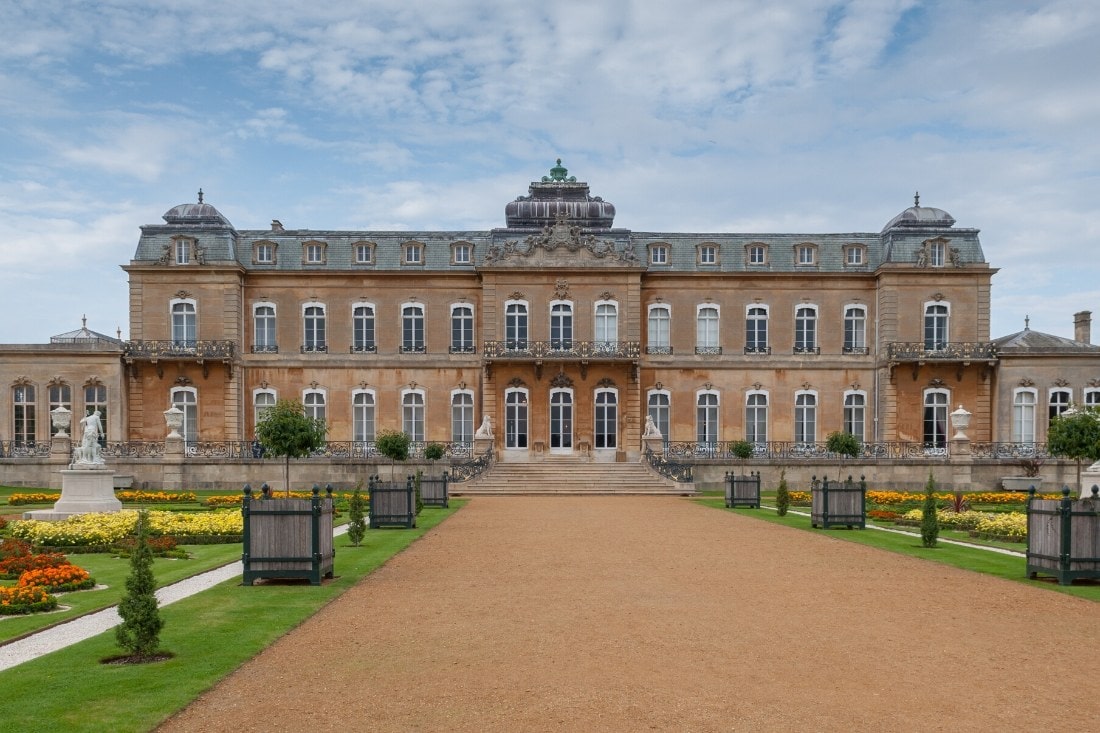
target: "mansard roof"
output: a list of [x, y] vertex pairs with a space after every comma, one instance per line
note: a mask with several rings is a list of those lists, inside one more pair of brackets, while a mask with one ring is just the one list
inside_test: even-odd
[[1023, 355], [1057, 355], [1061, 356], [1078, 354], [1094, 356], [1100, 353], [1100, 346], [1033, 330], [1025, 326], [1024, 330], [992, 340], [998, 356]]

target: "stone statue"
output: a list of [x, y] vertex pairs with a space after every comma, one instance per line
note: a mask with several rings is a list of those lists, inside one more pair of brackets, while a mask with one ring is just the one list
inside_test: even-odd
[[642, 438], [661, 438], [662, 434], [655, 424], [651, 415], [647, 414]]
[[81, 443], [74, 451], [74, 464], [93, 465], [100, 465], [104, 464], [99, 440], [103, 433], [100, 411], [97, 409], [79, 421], [82, 428]]
[[476, 431], [474, 437], [480, 439], [488, 438], [490, 439], [494, 437], [493, 431], [489, 415], [484, 415], [482, 423]]

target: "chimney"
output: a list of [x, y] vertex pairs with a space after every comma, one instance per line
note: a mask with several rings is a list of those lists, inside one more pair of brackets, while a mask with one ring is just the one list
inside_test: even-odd
[[1088, 344], [1091, 343], [1091, 311], [1082, 311], [1074, 314], [1074, 340]]

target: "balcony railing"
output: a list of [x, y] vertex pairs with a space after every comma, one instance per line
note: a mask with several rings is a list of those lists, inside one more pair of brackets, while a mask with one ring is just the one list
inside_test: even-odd
[[300, 353], [306, 354], [309, 353], [328, 353], [328, 348], [327, 343], [310, 343], [308, 344], [303, 344], [300, 348]]
[[[852, 460], [894, 459], [924, 460], [933, 457], [947, 457], [948, 447], [915, 442], [897, 441], [863, 442], [860, 456]], [[820, 459], [840, 459], [840, 455], [829, 452], [824, 442], [773, 441], [753, 443], [754, 458], [803, 460]], [[665, 455], [669, 458], [738, 460], [733, 452], [734, 441], [696, 442], [670, 442], [665, 443]]]
[[910, 342], [892, 342], [887, 345], [887, 358], [891, 361], [899, 362], [922, 361], [959, 361], [992, 360], [997, 358], [995, 346], [992, 342], [964, 342], [942, 343]]
[[265, 353], [278, 353], [279, 350], [277, 345], [273, 344], [254, 344], [251, 348], [252, 353], [256, 354]]
[[[188, 457], [216, 459], [261, 459], [270, 457], [259, 441], [194, 441], [186, 443], [185, 452]], [[328, 441], [322, 447], [310, 454], [307, 458], [369, 459], [381, 457], [373, 441]], [[469, 458], [472, 454], [473, 442], [440, 442], [444, 447], [444, 458]], [[420, 441], [410, 443], [409, 458], [422, 459], [426, 448], [432, 442]]]
[[971, 442], [970, 447], [971, 455], [977, 458], [989, 458], [1001, 460], [1046, 459], [1051, 457], [1047, 450], [1046, 444], [1041, 442]]
[[645, 351], [646, 354], [653, 355], [673, 355], [673, 347], [667, 346], [647, 345]]
[[0, 441], [0, 458], [28, 458], [49, 456], [50, 452], [50, 441], [44, 441], [40, 442], [32, 441], [17, 441]]
[[744, 346], [744, 354], [756, 354], [767, 355], [771, 354], [771, 346]]
[[718, 346], [695, 346], [695, 355], [714, 356], [722, 355], [722, 347]]
[[129, 361], [138, 360], [156, 361], [160, 359], [193, 359], [197, 360], [212, 359], [232, 360], [236, 353], [236, 342], [229, 340], [205, 340], [191, 341], [169, 340], [146, 340], [125, 342], [123, 357]]
[[484, 346], [484, 357], [490, 359], [621, 359], [637, 359], [641, 354], [640, 342], [598, 342], [576, 341], [569, 342], [547, 341], [485, 341]]
[[373, 344], [362, 344], [352, 345], [350, 348], [350, 353], [377, 353], [377, 345], [372, 343]]
[[814, 346], [795, 346], [793, 349], [793, 354], [800, 355], [821, 355], [820, 347]]

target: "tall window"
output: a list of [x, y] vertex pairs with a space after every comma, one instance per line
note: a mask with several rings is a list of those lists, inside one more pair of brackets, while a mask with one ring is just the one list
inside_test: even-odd
[[375, 394], [371, 391], [356, 391], [353, 395], [353, 403], [352, 407], [353, 417], [353, 441], [370, 442], [375, 439]]
[[944, 390], [926, 390], [924, 400], [924, 441], [926, 449], [937, 449], [946, 448], [948, 437], [948, 404], [949, 394]]
[[713, 447], [718, 441], [719, 396], [713, 392], [699, 392], [697, 396], [696, 421], [696, 442], [701, 446]]
[[425, 353], [424, 306], [411, 304], [402, 307], [402, 344], [401, 351], [405, 353]]
[[596, 391], [595, 400], [595, 425], [594, 448], [617, 448], [617, 391], [610, 389], [602, 389]]
[[945, 264], [946, 246], [944, 242], [931, 242], [929, 248], [929, 265], [935, 267], [943, 267]]
[[864, 393], [850, 392], [845, 394], [843, 416], [843, 429], [854, 436], [862, 443], [865, 439], [865, 422], [866, 398]]
[[254, 305], [254, 335], [253, 352], [258, 353], [274, 353], [278, 352], [276, 336], [276, 310], [274, 304], [260, 303]]
[[407, 433], [413, 442], [424, 442], [424, 425], [425, 403], [424, 392], [417, 390], [405, 391], [402, 397], [402, 430]]
[[1052, 389], [1049, 394], [1049, 411], [1048, 420], [1052, 420], [1057, 416], [1061, 414], [1068, 409], [1071, 403], [1071, 390], [1067, 389]]
[[174, 346], [178, 348], [194, 348], [196, 340], [196, 306], [194, 301], [174, 301], [171, 306], [171, 336]]
[[672, 349], [670, 342], [670, 326], [671, 320], [669, 307], [664, 305], [657, 305], [649, 307], [647, 353], [654, 354], [672, 354]]
[[806, 392], [796, 394], [795, 407], [794, 441], [798, 443], [812, 443], [816, 441], [816, 418], [817, 398], [815, 394]]
[[565, 388], [556, 388], [550, 390], [550, 446], [552, 451], [564, 453], [572, 450], [573, 438], [573, 390]]
[[184, 239], [176, 239], [174, 243], [175, 245], [175, 258], [176, 264], [183, 265], [190, 263], [191, 255], [191, 241]]
[[474, 336], [474, 318], [472, 305], [451, 305], [451, 342], [450, 349], [451, 353], [475, 353]]
[[276, 404], [276, 393], [272, 390], [257, 390], [254, 394], [254, 425], [258, 425], [262, 421], [264, 417]]
[[720, 353], [719, 340], [719, 309], [714, 306], [699, 306], [697, 313], [696, 353], [705, 354], [713, 354]]
[[457, 391], [452, 393], [451, 408], [451, 423], [452, 441], [458, 443], [472, 443], [474, 433], [474, 405], [472, 392], [464, 391]]
[[[60, 406], [72, 411], [72, 391], [71, 386], [64, 384], [54, 384], [49, 386], [48, 391], [49, 404], [48, 407], [50, 414]], [[57, 433], [58, 429], [54, 428], [51, 418], [50, 423], [50, 433], [51, 437]]]
[[193, 388], [176, 388], [171, 391], [171, 403], [183, 413], [181, 432], [185, 442], [189, 444], [196, 442], [198, 437], [197, 430], [197, 391]]
[[846, 306], [844, 313], [844, 344], [843, 349], [844, 353], [866, 353], [866, 309], [861, 306]]
[[571, 350], [573, 346], [573, 305], [568, 302], [555, 302], [551, 304], [550, 321], [550, 348], [554, 350]]
[[595, 313], [595, 350], [599, 353], [606, 353], [613, 352], [618, 348], [617, 337], [617, 305], [613, 303], [597, 303]]
[[767, 308], [759, 306], [747, 308], [746, 321], [746, 338], [745, 353], [768, 353], [768, 313]]
[[100, 436], [100, 442], [105, 445], [106, 439], [106, 433], [108, 426], [108, 417], [107, 386], [95, 383], [84, 386], [84, 408], [85, 414], [98, 410], [100, 414], [103, 431]]
[[373, 305], [368, 303], [358, 303], [353, 305], [353, 338], [351, 350], [357, 353], [376, 353], [375, 326], [375, 310]]
[[305, 390], [303, 397], [303, 403], [306, 415], [312, 419], [326, 421], [326, 395], [324, 391], [319, 389]]
[[505, 448], [528, 448], [528, 391], [524, 389], [508, 389], [505, 395]]
[[13, 438], [16, 445], [33, 444], [36, 438], [36, 398], [35, 387], [31, 385], [18, 385], [13, 388], [12, 396], [13, 406]]
[[505, 320], [505, 334], [506, 348], [510, 350], [526, 350], [528, 346], [528, 308], [526, 303], [518, 302], [511, 302], [506, 305]]
[[1031, 443], [1035, 441], [1035, 424], [1036, 394], [1035, 390], [1016, 390], [1013, 399], [1013, 411], [1012, 438], [1014, 442]]
[[669, 393], [664, 391], [651, 391], [648, 396], [648, 414], [652, 418], [655, 425], [665, 440], [669, 440], [670, 398]]
[[323, 305], [309, 305], [304, 307], [303, 313], [304, 325], [304, 339], [302, 352], [327, 352], [325, 309]]
[[947, 304], [930, 304], [925, 307], [924, 328], [924, 349], [931, 351], [937, 351], [945, 349], [948, 343], [949, 310]]
[[768, 402], [767, 394], [759, 392], [754, 392], [747, 395], [746, 403], [745, 440], [756, 445], [765, 445], [768, 439], [767, 434]]
[[816, 331], [817, 312], [816, 308], [809, 306], [800, 306], [796, 309], [795, 318], [795, 339], [794, 352], [799, 353], [815, 353], [817, 348]]

